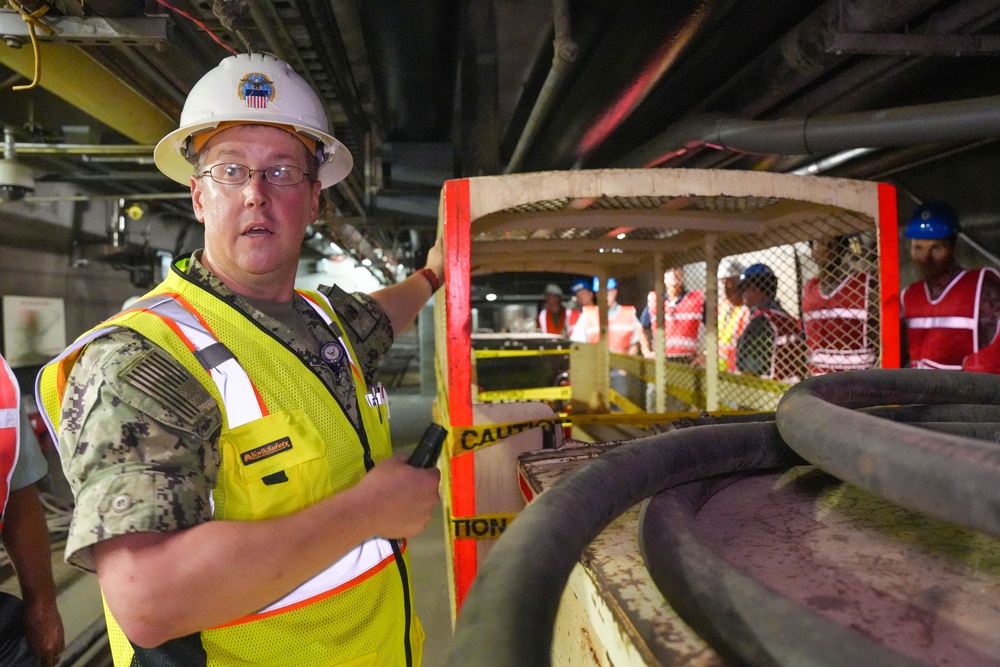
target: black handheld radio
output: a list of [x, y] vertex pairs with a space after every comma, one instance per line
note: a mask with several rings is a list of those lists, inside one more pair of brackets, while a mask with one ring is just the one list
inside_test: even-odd
[[432, 422], [425, 431], [407, 462], [409, 465], [420, 468], [428, 468], [434, 466], [442, 448], [443, 443], [447, 434], [447, 430], [436, 423]]

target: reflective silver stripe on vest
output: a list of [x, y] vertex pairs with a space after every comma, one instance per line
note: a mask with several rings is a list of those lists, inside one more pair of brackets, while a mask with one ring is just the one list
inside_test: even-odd
[[172, 320], [195, 348], [195, 356], [209, 373], [223, 400], [229, 430], [262, 417], [264, 412], [258, 400], [258, 396], [249, 377], [237, 360], [204, 326], [197, 318], [175, 299], [168, 297], [164, 299], [149, 299], [155, 303], [141, 302], [134, 304], [132, 308], [141, 308]]
[[868, 315], [867, 311], [863, 309], [835, 308], [828, 308], [803, 313], [803, 318], [808, 321], [824, 319], [866, 319]]
[[925, 317], [909, 318], [905, 321], [908, 327], [914, 329], [922, 329], [941, 328], [970, 330], [975, 331], [977, 328], [977, 322], [975, 318], [951, 316], [944, 317]]
[[338, 561], [274, 603], [247, 618], [251, 621], [255, 615], [266, 614], [314, 598], [349, 583], [375, 568], [385, 560], [394, 556], [391, 543], [386, 539], [376, 538], [367, 541], [356, 547]]
[[854, 350], [814, 350], [810, 356], [810, 360], [813, 365], [844, 370], [851, 369], [864, 369], [872, 367], [877, 359], [876, 354], [870, 351]]
[[924, 369], [955, 370], [962, 370], [962, 365], [953, 365], [943, 364], [927, 359], [921, 359], [914, 362], [913, 368]]

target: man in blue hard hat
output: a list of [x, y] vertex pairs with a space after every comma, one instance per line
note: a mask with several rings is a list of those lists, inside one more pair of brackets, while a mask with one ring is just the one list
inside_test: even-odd
[[778, 278], [770, 267], [760, 262], [746, 268], [740, 276], [737, 289], [749, 311], [749, 319], [745, 329], [737, 341], [736, 356], [736, 367], [739, 372], [787, 382], [794, 382], [802, 379], [804, 372], [805, 353], [804, 335], [799, 321], [787, 312], [777, 299]]
[[957, 215], [952, 207], [943, 202], [929, 202], [916, 207], [903, 235], [910, 240], [910, 256], [923, 278], [902, 291], [904, 341], [908, 367], [954, 370], [970, 370], [1000, 373], [1000, 349], [994, 346], [1000, 314], [1000, 273], [991, 268], [963, 270], [956, 258], [957, 238], [961, 230]]
[[596, 284], [589, 280], [577, 279], [571, 286], [571, 292], [575, 299], [579, 308], [576, 312], [575, 321], [569, 333], [569, 339], [578, 342], [598, 342], [600, 338], [600, 323], [598, 309], [594, 300], [594, 294], [597, 288]]

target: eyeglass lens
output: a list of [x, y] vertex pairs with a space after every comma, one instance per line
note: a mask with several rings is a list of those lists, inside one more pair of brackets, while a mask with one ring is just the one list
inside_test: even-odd
[[255, 172], [259, 172], [266, 181], [274, 185], [285, 186], [295, 185], [301, 182], [305, 176], [305, 171], [293, 165], [277, 165], [255, 170], [240, 164], [215, 164], [204, 173], [210, 175], [212, 179], [221, 184], [242, 184], [247, 182]]

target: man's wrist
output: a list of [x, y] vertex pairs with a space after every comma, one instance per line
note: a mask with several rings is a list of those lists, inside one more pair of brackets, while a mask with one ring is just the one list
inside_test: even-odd
[[431, 287], [432, 294], [436, 292], [441, 287], [442, 283], [438, 276], [434, 273], [433, 269], [426, 267], [420, 269], [416, 272], [424, 277]]

